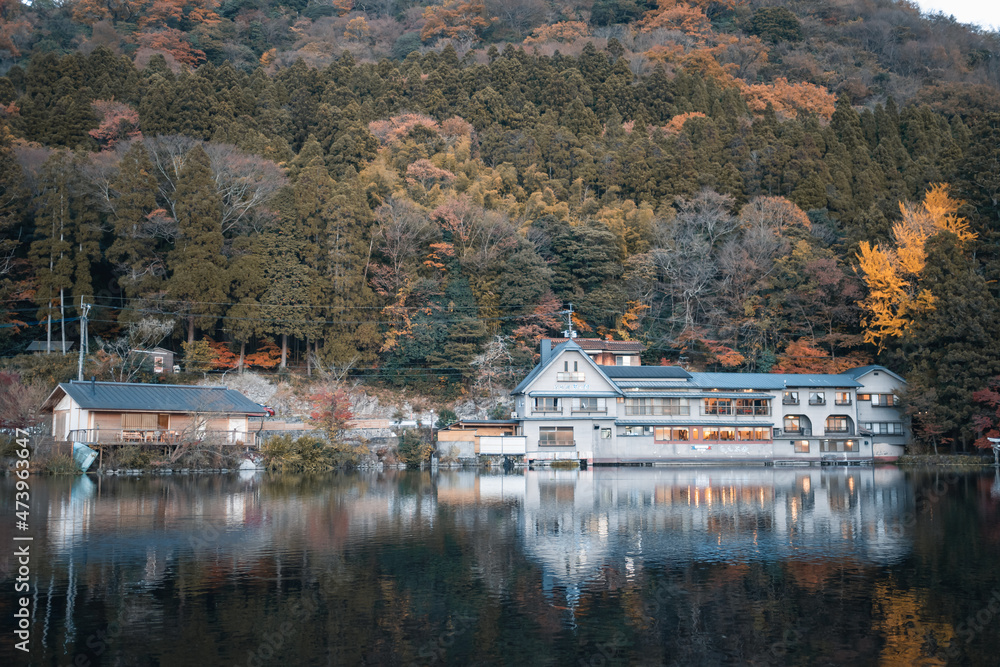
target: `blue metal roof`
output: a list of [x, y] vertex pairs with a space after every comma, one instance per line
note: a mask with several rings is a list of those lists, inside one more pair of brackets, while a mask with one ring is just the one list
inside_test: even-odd
[[682, 368], [675, 366], [599, 366], [609, 378], [620, 379], [632, 378], [639, 379], [654, 379], [658, 378], [667, 379], [688, 379], [692, 376]]
[[58, 385], [43, 407], [52, 409], [61, 397], [60, 392], [67, 394], [83, 409], [94, 410], [163, 412], [246, 414], [264, 414], [263, 408], [240, 393], [225, 387], [211, 387], [187, 385], [164, 385], [133, 383], [74, 381]]
[[844, 374], [781, 374], [759, 373], [693, 373], [691, 383], [703, 388], [737, 389], [780, 390], [786, 388], [854, 388], [863, 386], [853, 378]]

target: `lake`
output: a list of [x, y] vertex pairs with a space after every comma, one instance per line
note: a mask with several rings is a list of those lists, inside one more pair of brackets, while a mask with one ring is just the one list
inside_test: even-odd
[[1000, 654], [1000, 477], [992, 471], [909, 471], [891, 467], [799, 468], [647, 467], [516, 471], [506, 474], [466, 471], [353, 472], [310, 477], [256, 474], [125, 477], [32, 478], [30, 654], [15, 651], [10, 640], [15, 623], [14, 478], [1, 479], [2, 664], [73, 665], [477, 665], [957, 664], [996, 665]]

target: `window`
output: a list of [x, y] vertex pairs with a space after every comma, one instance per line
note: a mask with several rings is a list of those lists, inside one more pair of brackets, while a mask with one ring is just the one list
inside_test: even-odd
[[655, 440], [660, 442], [671, 441], [686, 441], [690, 440], [690, 430], [687, 428], [678, 428], [656, 427], [655, 432]]
[[612, 429], [608, 428], [602, 428], [600, 431], [601, 439], [610, 439], [612, 436]]
[[794, 453], [810, 453], [810, 444], [808, 440], [800, 440], [798, 441], [794, 441]]
[[625, 426], [623, 435], [630, 436], [649, 436], [654, 435], [654, 427], [650, 426]]
[[543, 398], [539, 397], [534, 399], [534, 411], [539, 412], [561, 412], [561, 409], [558, 398], [548, 397]]
[[790, 405], [795, 405], [799, 404], [799, 396], [797, 391], [783, 391], [783, 404]]
[[902, 435], [902, 422], [867, 422], [862, 424], [862, 427], [873, 434], [877, 435], [881, 435], [885, 434], [890, 435]]
[[825, 400], [825, 392], [809, 392], [809, 405], [824, 405], [826, 401]]
[[631, 366], [631, 356], [627, 355], [615, 355], [615, 366]]
[[801, 427], [800, 418], [797, 416], [786, 416], [784, 419], [784, 430], [787, 432], [796, 433], [801, 431]]
[[564, 361], [564, 372], [568, 372], [569, 368], [568, 367], [568, 361]]
[[736, 440], [736, 429], [732, 427], [724, 427], [719, 429], [719, 439], [725, 441], [732, 441]]
[[859, 450], [858, 441], [854, 440], [820, 440], [820, 452], [858, 452]]
[[557, 373], [556, 382], [585, 382], [585, 374], [582, 372], [571, 372], [561, 372]]
[[895, 396], [892, 394], [871, 394], [871, 403], [873, 407], [893, 407], [895, 404]]
[[860, 401], [870, 401], [871, 399], [871, 395], [869, 394], [858, 394], [856, 398]]
[[835, 416], [830, 416], [826, 419], [825, 428], [826, 432], [831, 433], [849, 433], [849, 424], [847, 416]]
[[770, 440], [770, 428], [757, 428], [743, 427], [737, 429], [737, 439], [741, 441], [755, 441]]
[[835, 393], [835, 405], [852, 405], [851, 396], [850, 392], [839, 391]]
[[770, 413], [768, 399], [736, 399], [736, 415], [760, 415], [765, 416]]
[[690, 414], [689, 400], [680, 398], [625, 398], [625, 416], [686, 416]]
[[714, 427], [708, 427], [703, 429], [703, 440], [718, 440], [719, 436], [719, 429]]
[[573, 427], [541, 427], [539, 430], [539, 446], [564, 446], [571, 447], [575, 445]]
[[579, 406], [576, 411], [583, 412], [601, 412], [605, 411], [600, 405], [599, 399], [594, 397], [581, 397], [579, 400]]
[[155, 356], [154, 359], [154, 370], [153, 368], [154, 373], [163, 373], [164, 367], [164, 358], [161, 356]]
[[732, 414], [732, 399], [723, 399], [705, 398], [703, 401], [705, 415], [727, 415]]

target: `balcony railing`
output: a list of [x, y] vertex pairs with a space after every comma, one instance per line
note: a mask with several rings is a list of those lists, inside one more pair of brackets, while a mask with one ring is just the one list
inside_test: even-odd
[[783, 397], [782, 402], [785, 405], [799, 405], [799, 399], [790, 397]]
[[792, 435], [811, 436], [811, 427], [800, 427], [798, 428], [784, 428], [783, 433], [787, 435]]
[[771, 415], [769, 407], [757, 406], [736, 406], [736, 414], [739, 415], [763, 416], [767, 416]]
[[132, 444], [155, 445], [159, 444], [174, 445], [192, 442], [204, 442], [233, 445], [255, 444], [257, 435], [255, 432], [227, 431], [211, 430], [195, 431], [160, 429], [79, 429], [70, 431], [67, 440], [74, 442], [80, 442], [86, 444]]
[[559, 441], [553, 440], [544, 440], [540, 438], [537, 444], [541, 447], [575, 447], [576, 445], [575, 440], [563, 440]]
[[557, 406], [554, 407], [550, 406], [536, 406], [532, 409], [534, 413], [562, 413], [562, 406]]
[[809, 400], [809, 405], [814, 405], [814, 406], [827, 404], [825, 398], [815, 397], [811, 397]]
[[582, 372], [557, 372], [556, 382], [585, 382], [585, 374]]
[[835, 405], [840, 406], [848, 406], [852, 404], [852, 400], [849, 398], [845, 398], [847, 399], [836, 399], [835, 401]]
[[578, 407], [571, 410], [572, 414], [607, 414], [607, 408], [592, 408]]
[[840, 435], [846, 435], [850, 436], [855, 435], [854, 429], [850, 427], [842, 428], [831, 428], [827, 427], [825, 430], [825, 434]]

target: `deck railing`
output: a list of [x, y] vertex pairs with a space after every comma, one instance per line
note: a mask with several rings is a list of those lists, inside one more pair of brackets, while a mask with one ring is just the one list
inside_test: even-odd
[[77, 429], [70, 431], [67, 440], [87, 444], [117, 444], [174, 445], [192, 442], [202, 442], [229, 445], [256, 445], [256, 432], [209, 430], [132, 429]]

